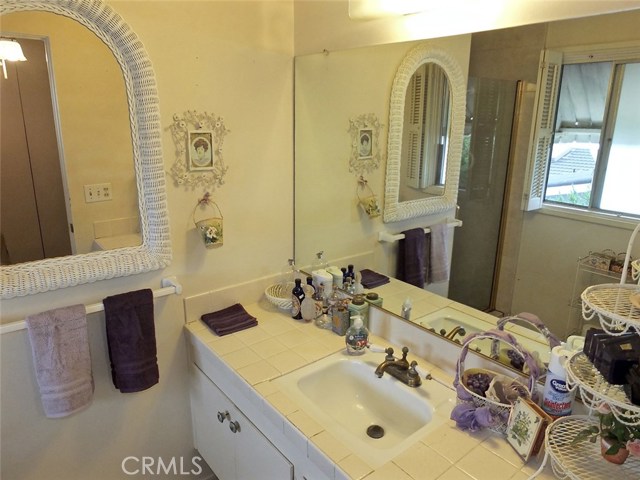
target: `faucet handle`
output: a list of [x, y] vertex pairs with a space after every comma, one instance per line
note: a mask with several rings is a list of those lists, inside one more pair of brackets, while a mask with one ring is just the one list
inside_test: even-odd
[[402, 360], [405, 361], [406, 361], [407, 356], [409, 351], [408, 346], [407, 348], [406, 346], [402, 348]]
[[409, 386], [416, 387], [420, 386], [422, 382], [419, 373], [416, 368], [417, 367], [417, 363], [415, 360], [410, 363], [407, 373], [407, 383]]
[[387, 347], [385, 350], [386, 355], [385, 360], [390, 361], [391, 361], [395, 360], [394, 353], [394, 349], [391, 347]]

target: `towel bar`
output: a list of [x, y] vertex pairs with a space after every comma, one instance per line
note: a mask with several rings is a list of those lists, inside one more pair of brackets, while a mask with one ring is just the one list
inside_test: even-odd
[[[182, 286], [178, 281], [176, 277], [169, 277], [161, 279], [161, 288], [153, 291], [153, 297], [158, 298], [173, 294], [182, 294]], [[25, 320], [10, 323], [0, 326], [0, 334], [3, 334], [22, 330], [27, 328]], [[104, 306], [102, 302], [91, 304], [86, 306], [86, 314], [96, 313], [104, 310]]]
[[[384, 231], [378, 232], [378, 242], [386, 242], [393, 243], [397, 241], [401, 240], [405, 238], [405, 234], [391, 234]], [[462, 221], [456, 219], [451, 222], [448, 222], [447, 225], [451, 228], [459, 227], [462, 226]], [[424, 228], [425, 233], [430, 233], [431, 229], [428, 227]]]

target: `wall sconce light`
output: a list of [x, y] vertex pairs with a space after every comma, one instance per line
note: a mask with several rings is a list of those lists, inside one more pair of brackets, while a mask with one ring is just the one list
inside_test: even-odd
[[0, 38], [0, 61], [2, 65], [3, 72], [5, 80], [7, 78], [6, 61], [25, 61], [27, 60], [23, 53], [22, 49], [20, 45], [16, 40], [10, 39]]
[[396, 16], [408, 15], [420, 12], [428, 8], [428, 0], [349, 0], [349, 17], [352, 19], [371, 19]]

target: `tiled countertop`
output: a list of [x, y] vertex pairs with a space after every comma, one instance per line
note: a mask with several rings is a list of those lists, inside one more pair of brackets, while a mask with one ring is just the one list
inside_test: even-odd
[[[486, 431], [472, 434], [457, 429], [453, 421], [448, 420], [404, 452], [375, 470], [349, 450], [348, 445], [344, 445], [309, 416], [271, 381], [285, 374], [344, 348], [344, 338], [330, 331], [320, 329], [313, 324], [296, 321], [269, 304], [258, 303], [245, 306], [246, 310], [258, 319], [258, 326], [220, 338], [198, 319], [189, 323], [185, 327], [191, 338], [203, 345], [205, 353], [212, 353], [244, 381], [239, 380], [244, 390], [254, 397], [253, 402], [291, 442], [299, 442], [301, 450], [331, 478], [339, 479], [396, 480], [501, 480], [505, 479], [524, 480], [536, 471], [543, 455], [525, 465], [509, 444], [501, 437]], [[434, 376], [450, 384], [451, 378], [434, 366], [431, 371]], [[547, 480], [554, 478], [548, 465], [538, 479]], [[370, 342], [388, 347], [387, 340], [372, 335]], [[419, 364], [429, 367], [427, 362], [418, 358]], [[383, 355], [369, 352], [365, 355], [379, 355], [382, 362]]]

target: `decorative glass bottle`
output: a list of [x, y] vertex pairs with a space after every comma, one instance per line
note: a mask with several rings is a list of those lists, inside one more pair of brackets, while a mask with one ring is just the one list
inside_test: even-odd
[[292, 301], [291, 314], [292, 318], [298, 320], [302, 319], [302, 314], [301, 310], [302, 302], [305, 298], [305, 294], [303, 289], [301, 285], [301, 279], [297, 278], [295, 280], [295, 285], [292, 291]]

